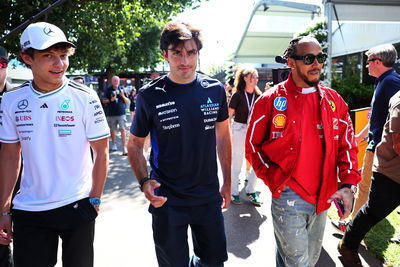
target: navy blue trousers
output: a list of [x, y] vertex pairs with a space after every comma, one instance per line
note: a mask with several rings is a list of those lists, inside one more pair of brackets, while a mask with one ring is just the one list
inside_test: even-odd
[[189, 263], [188, 230], [189, 225], [191, 227], [194, 252], [196, 260], [192, 259], [191, 264], [195, 262], [197, 266], [223, 266], [223, 262], [227, 260], [226, 241], [223, 218], [221, 208], [221, 202], [218, 201], [204, 205], [191, 207], [182, 207], [165, 205], [159, 208], [155, 208], [150, 205], [149, 211], [152, 215], [153, 221], [152, 225], [153, 229], [153, 235], [158, 263], [160, 267], [188, 267]]

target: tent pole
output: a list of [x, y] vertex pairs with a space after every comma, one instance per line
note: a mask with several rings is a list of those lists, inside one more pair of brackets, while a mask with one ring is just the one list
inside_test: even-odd
[[331, 2], [326, 2], [325, 6], [325, 10], [326, 14], [325, 15], [327, 19], [328, 36], [327, 45], [328, 45], [327, 50], [328, 56], [326, 72], [327, 81], [326, 81], [328, 86], [331, 86], [332, 78], [332, 11], [333, 3]]

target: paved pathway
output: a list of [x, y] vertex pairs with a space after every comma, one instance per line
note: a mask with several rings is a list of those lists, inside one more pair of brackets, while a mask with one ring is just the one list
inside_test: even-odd
[[[152, 238], [151, 217], [147, 211], [148, 203], [138, 188], [138, 184], [131, 170], [126, 157], [122, 157], [120, 152], [112, 152], [110, 170], [103, 198], [103, 203], [96, 224], [95, 255], [95, 267], [156, 267], [157, 265]], [[256, 207], [246, 200], [242, 205], [233, 205], [223, 212], [225, 220], [229, 258], [224, 266], [229, 267], [262, 266], [271, 267], [275, 266], [275, 247], [270, 210], [270, 195], [266, 186], [260, 181], [257, 186], [258, 191], [262, 192], [261, 197], [265, 204], [261, 207]], [[322, 252], [317, 267], [342, 266], [336, 250], [336, 245], [339, 240], [336, 233], [328, 221], [326, 229]], [[362, 255], [365, 266], [383, 266], [362, 249]], [[60, 261], [57, 266], [61, 267]]]

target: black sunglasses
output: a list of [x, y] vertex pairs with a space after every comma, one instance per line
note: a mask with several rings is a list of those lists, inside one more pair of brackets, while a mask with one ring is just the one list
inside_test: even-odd
[[372, 62], [378, 60], [382, 60], [378, 58], [370, 58], [372, 59], [368, 59], [367, 62]]
[[317, 59], [317, 62], [321, 64], [325, 62], [327, 58], [328, 57], [326, 53], [319, 53], [318, 55], [308, 54], [302, 56], [294, 55], [290, 57], [296, 60], [303, 60], [304, 64], [306, 65], [310, 65], [314, 63], [315, 59]]

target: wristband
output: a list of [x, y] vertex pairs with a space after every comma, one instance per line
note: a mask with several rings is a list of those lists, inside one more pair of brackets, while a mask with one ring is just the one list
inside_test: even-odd
[[12, 215], [12, 213], [10, 212], [2, 212], [4, 213], [0, 213], [0, 216], [5, 216]]
[[144, 183], [150, 180], [153, 180], [153, 178], [145, 177], [143, 178], [139, 181], [140, 189], [143, 193], [143, 187]]
[[342, 184], [341, 188], [346, 188], [350, 189], [353, 194], [355, 194], [357, 191], [357, 187], [356, 185], [346, 184]]

